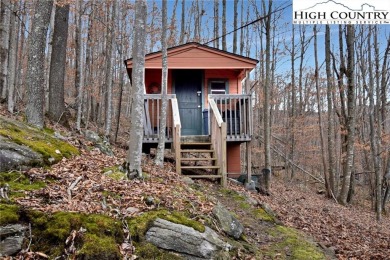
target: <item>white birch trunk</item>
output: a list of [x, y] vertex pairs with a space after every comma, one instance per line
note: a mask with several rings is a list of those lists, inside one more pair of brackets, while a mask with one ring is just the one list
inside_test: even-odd
[[141, 167], [142, 153], [143, 129], [143, 107], [144, 101], [143, 97], [144, 91], [144, 73], [145, 53], [146, 33], [145, 31], [146, 27], [147, 5], [146, 0], [136, 0], [135, 9], [135, 20], [133, 48], [133, 60], [132, 83], [133, 88], [132, 95], [133, 102], [132, 103], [130, 129], [129, 149], [127, 157], [128, 167], [128, 178], [137, 177], [142, 177], [142, 171]]

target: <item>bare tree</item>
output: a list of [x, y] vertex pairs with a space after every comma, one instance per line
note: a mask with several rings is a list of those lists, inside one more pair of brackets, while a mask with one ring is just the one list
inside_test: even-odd
[[271, 168], [271, 138], [270, 115], [270, 101], [271, 79], [271, 73], [270, 69], [271, 65], [271, 34], [272, 30], [271, 26], [272, 14], [272, 5], [273, 1], [270, 0], [267, 7], [264, 0], [262, 2], [263, 6], [263, 9], [267, 12], [264, 24], [265, 28], [266, 42], [265, 57], [265, 71], [264, 96], [264, 125], [263, 129], [264, 141], [264, 147], [265, 161], [264, 165], [265, 183], [265, 188], [267, 192], [270, 190]]
[[8, 89], [7, 107], [9, 112], [12, 113], [14, 112], [14, 105], [15, 105], [14, 101], [15, 97], [14, 97], [16, 81], [16, 73], [18, 45], [19, 27], [20, 21], [16, 15], [18, 9], [19, 4], [15, 1], [12, 5], [12, 13], [10, 19], [11, 19], [10, 32], [9, 56], [9, 62], [8, 67], [9, 72]]
[[238, 8], [238, 0], [234, 0], [234, 18], [233, 27], [234, 31], [233, 36], [233, 53], [237, 53], [237, 28], [238, 14], [237, 10]]
[[77, 9], [76, 7], [77, 15], [77, 22], [76, 29], [75, 42], [76, 46], [75, 51], [76, 56], [75, 61], [75, 67], [76, 72], [75, 79], [75, 83], [77, 106], [76, 129], [80, 131], [81, 127], [81, 123], [83, 96], [84, 85], [83, 78], [83, 64], [82, 59], [83, 55], [82, 32], [81, 34], [82, 26], [82, 0], [76, 0]]
[[346, 124], [346, 150], [344, 156], [344, 166], [343, 173], [344, 177], [342, 183], [342, 185], [338, 199], [339, 203], [343, 205], [347, 204], [348, 195], [351, 183], [351, 177], [353, 170], [354, 145], [355, 137], [355, 120], [356, 122], [355, 113], [356, 98], [355, 79], [355, 57], [354, 59], [355, 51], [354, 45], [355, 37], [355, 30], [353, 25], [346, 25], [346, 37], [347, 59], [347, 65], [345, 73], [347, 77], [347, 117], [345, 118]]
[[225, 51], [227, 51], [226, 38], [227, 29], [226, 26], [226, 0], [222, 0], [222, 49]]
[[[219, 0], [214, 0], [214, 39], [217, 39], [219, 36]], [[219, 39], [213, 42], [215, 48], [219, 48]]]
[[7, 88], [8, 82], [7, 84], [8, 74], [8, 64], [9, 42], [10, 19], [10, 10], [9, 8], [10, 4], [9, 0], [2, 1], [2, 7], [0, 15], [0, 42], [0, 59], [1, 63], [0, 70], [0, 94], [1, 99], [5, 99], [7, 95]]
[[49, 107], [48, 111], [50, 119], [57, 121], [67, 124], [67, 120], [64, 116], [65, 109], [64, 94], [65, 67], [66, 65], [66, 52], [68, 33], [69, 5], [63, 2], [59, 2], [55, 12], [55, 17], [53, 39], [51, 61], [50, 67], [49, 88]]
[[133, 52], [132, 87], [133, 87], [132, 94], [132, 105], [131, 112], [130, 131], [129, 150], [127, 158], [128, 166], [128, 176], [129, 178], [142, 176], [141, 162], [142, 156], [143, 123], [143, 107], [144, 75], [145, 52], [146, 34], [145, 30], [146, 28], [147, 5], [146, 0], [136, 0], [135, 5], [134, 39], [133, 44]]
[[186, 14], [185, 7], [185, 1], [187, 0], [182, 0], [181, 11], [181, 23], [180, 38], [179, 43], [182, 44], [184, 43], [185, 33], [185, 18]]
[[327, 170], [327, 162], [325, 150], [325, 141], [323, 127], [322, 111], [321, 106], [320, 90], [319, 81], [319, 73], [318, 58], [317, 33], [317, 29], [316, 25], [313, 26], [314, 44], [314, 48], [315, 70], [315, 74], [314, 72], [316, 90], [317, 104], [317, 110], [319, 122], [319, 128], [321, 145], [321, 153], [325, 183], [325, 187], [328, 192], [330, 190], [329, 183], [329, 178]]
[[107, 27], [107, 46], [106, 69], [105, 79], [106, 91], [106, 98], [105, 121], [105, 135], [108, 140], [111, 130], [112, 108], [112, 102], [113, 68], [113, 64], [112, 60], [115, 55], [113, 46], [115, 45], [115, 24], [114, 22], [116, 18], [116, 1], [113, 1], [110, 21], [110, 26]]
[[51, 11], [53, 4], [52, 0], [46, 1], [37, 1], [34, 16], [32, 22], [32, 28], [29, 40], [29, 49], [27, 75], [28, 80], [27, 89], [27, 103], [26, 110], [27, 122], [39, 128], [43, 128], [44, 124], [44, 70], [45, 54], [47, 30], [50, 19]]
[[334, 139], [335, 125], [334, 127], [333, 104], [332, 93], [334, 93], [334, 86], [332, 78], [331, 65], [331, 58], [330, 51], [331, 53], [330, 44], [330, 29], [329, 25], [326, 25], [325, 36], [325, 57], [327, 85], [327, 118], [328, 124], [327, 128], [328, 152], [328, 160], [329, 182], [329, 188], [327, 192], [328, 197], [333, 196], [337, 196], [337, 190], [335, 184], [335, 169], [336, 171], [335, 162], [335, 157], [334, 159], [335, 151], [335, 143]]
[[167, 36], [166, 38], [167, 30], [167, 0], [163, 0], [162, 5], [162, 33], [161, 37], [162, 47], [162, 88], [161, 86], [162, 92], [162, 104], [160, 112], [160, 119], [159, 134], [158, 145], [156, 154], [155, 163], [158, 166], [163, 166], [164, 156], [165, 141], [166, 129], [167, 107], [168, 100], [167, 99], [167, 84], [168, 70], [167, 47]]

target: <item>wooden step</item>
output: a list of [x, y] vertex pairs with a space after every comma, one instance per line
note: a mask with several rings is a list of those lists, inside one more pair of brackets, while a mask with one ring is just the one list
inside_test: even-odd
[[181, 153], [214, 153], [214, 150], [204, 149], [183, 149], [182, 148]]
[[218, 169], [221, 167], [219, 166], [211, 166], [207, 165], [209, 166], [181, 166], [181, 169]]
[[182, 156], [181, 161], [214, 161], [218, 159], [216, 158], [183, 158]]
[[222, 178], [222, 176], [220, 175], [185, 175], [186, 177], [193, 178]]
[[197, 135], [195, 136], [181, 136], [180, 142], [181, 141], [182, 143], [189, 142], [210, 142], [210, 136], [206, 135]]
[[183, 142], [180, 144], [184, 146], [186, 145], [191, 146], [206, 145], [210, 145], [213, 143], [209, 142]]

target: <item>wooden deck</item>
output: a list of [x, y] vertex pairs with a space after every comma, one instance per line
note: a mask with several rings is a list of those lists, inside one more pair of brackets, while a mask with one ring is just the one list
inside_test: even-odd
[[[194, 178], [211, 178], [220, 179], [223, 186], [226, 186], [227, 180], [227, 142], [250, 142], [252, 134], [252, 116], [251, 95], [209, 95], [208, 100], [208, 135], [204, 136], [207, 140], [201, 140], [201, 137], [191, 137], [191, 142], [187, 137], [181, 136], [181, 124], [177, 99], [175, 95], [168, 95], [169, 103], [167, 114], [166, 143], [171, 143], [171, 149], [175, 152], [176, 170], [179, 174], [184, 170], [208, 170], [203, 174], [190, 174], [189, 177]], [[158, 143], [158, 139], [161, 105], [161, 95], [155, 94], [146, 94], [144, 97], [144, 134], [143, 143], [149, 146]], [[198, 154], [195, 157], [185, 156], [185, 154]], [[207, 162], [210, 164], [203, 164], [198, 162]], [[200, 156], [200, 154], [207, 154], [207, 156]]]

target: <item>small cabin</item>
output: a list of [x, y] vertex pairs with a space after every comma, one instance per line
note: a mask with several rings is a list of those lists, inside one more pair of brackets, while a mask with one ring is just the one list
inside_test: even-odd
[[[250, 169], [241, 169], [241, 157], [240, 148], [242, 143], [246, 143], [249, 149], [252, 136], [252, 113], [251, 96], [248, 75], [255, 68], [258, 61], [253, 59], [197, 43], [192, 42], [168, 49], [168, 83], [167, 90], [169, 102], [168, 104], [166, 134], [166, 145], [174, 151], [176, 164], [176, 171], [187, 175], [192, 178], [221, 178], [222, 185], [226, 183], [226, 177], [236, 177], [242, 173], [250, 171]], [[161, 103], [162, 51], [146, 54], [145, 60], [144, 123], [143, 152], [149, 152], [151, 148], [157, 147], [159, 129]], [[125, 63], [129, 77], [131, 78], [132, 68], [132, 59], [127, 59]], [[249, 160], [245, 165], [250, 165], [250, 155]]]

